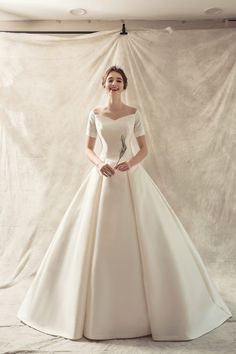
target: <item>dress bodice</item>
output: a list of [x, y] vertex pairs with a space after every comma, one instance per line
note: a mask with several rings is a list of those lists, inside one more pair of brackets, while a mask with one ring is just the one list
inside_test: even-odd
[[102, 148], [101, 152], [99, 156], [102, 160], [108, 159], [115, 160], [119, 160], [120, 152], [125, 142], [126, 150], [122, 157], [120, 161], [124, 161], [133, 156], [132, 144], [131, 143], [133, 135], [137, 137], [145, 134], [145, 130], [142, 122], [141, 117], [139, 110], [132, 114], [121, 117], [115, 120], [106, 116], [94, 113], [94, 111], [90, 110], [86, 133], [88, 136], [97, 137], [97, 136], [101, 139]]

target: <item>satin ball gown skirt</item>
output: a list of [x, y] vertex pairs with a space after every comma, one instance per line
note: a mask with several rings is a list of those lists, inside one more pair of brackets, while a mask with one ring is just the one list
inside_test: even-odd
[[[214, 329], [232, 316], [210, 277], [197, 250], [180, 221], [157, 186], [143, 167], [139, 163], [126, 172], [117, 171], [111, 178], [102, 176], [96, 167], [92, 168], [80, 186], [64, 215], [19, 309], [17, 317], [27, 325], [45, 333], [75, 340], [84, 336], [91, 339], [131, 338], [150, 334], [153, 340], [181, 341], [194, 339]], [[110, 164], [114, 163], [114, 159], [106, 159]]]

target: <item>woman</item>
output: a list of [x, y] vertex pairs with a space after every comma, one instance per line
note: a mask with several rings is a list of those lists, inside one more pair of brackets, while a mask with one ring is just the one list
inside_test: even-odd
[[[181, 341], [194, 339], [218, 327], [232, 315], [209, 276], [198, 252], [180, 221], [157, 186], [140, 163], [147, 155], [144, 127], [140, 111], [122, 102], [121, 94], [127, 87], [127, 77], [121, 68], [113, 66], [106, 71], [102, 83], [108, 95], [107, 107], [97, 107], [90, 111], [87, 126], [87, 143], [86, 152], [90, 160], [95, 164], [81, 185], [63, 217], [45, 256], [17, 314], [18, 318], [28, 325], [46, 333], [72, 339], [78, 339], [83, 336], [91, 339], [100, 340], [116, 338], [129, 338], [150, 335], [153, 340]], [[97, 136], [101, 139], [102, 149], [99, 156], [93, 151]], [[132, 141], [135, 136], [140, 149], [135, 154]]]
[[[127, 116], [134, 115], [137, 110], [133, 107], [131, 107], [122, 102], [121, 98], [121, 94], [127, 87], [128, 81], [126, 76], [123, 70], [118, 68], [114, 67], [109, 68], [103, 78], [102, 84], [106, 91], [109, 96], [108, 103], [107, 107], [103, 108], [96, 108], [94, 111], [95, 115], [100, 115], [116, 120]], [[118, 169], [120, 171], [126, 171], [136, 164], [140, 162], [144, 159], [147, 154], [147, 147], [145, 138], [144, 129], [142, 128], [144, 133], [140, 136], [137, 136], [137, 140], [139, 145], [140, 150], [136, 156], [131, 158], [129, 161], [125, 161], [118, 164], [113, 168], [107, 163], [105, 163], [99, 159], [93, 150], [96, 141], [96, 137], [90, 136], [88, 137], [87, 148], [87, 154], [91, 162], [95, 163], [103, 175], [111, 177], [115, 173], [115, 169]], [[87, 131], [88, 135], [90, 132], [88, 129]]]

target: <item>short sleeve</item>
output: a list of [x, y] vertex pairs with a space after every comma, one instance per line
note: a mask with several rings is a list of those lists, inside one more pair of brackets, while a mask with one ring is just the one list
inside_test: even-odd
[[145, 131], [141, 116], [141, 115], [138, 109], [137, 110], [135, 114], [134, 132], [135, 137], [136, 137], [140, 136], [145, 135]]
[[86, 135], [93, 137], [96, 137], [97, 136], [97, 132], [95, 120], [95, 115], [92, 109], [89, 114], [87, 125], [86, 131]]

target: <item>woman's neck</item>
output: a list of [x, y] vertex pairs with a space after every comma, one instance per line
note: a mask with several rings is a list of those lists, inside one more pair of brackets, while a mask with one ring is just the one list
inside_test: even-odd
[[121, 110], [124, 106], [125, 104], [121, 101], [120, 97], [109, 97], [108, 104], [107, 103], [107, 108], [111, 111], [117, 111]]

